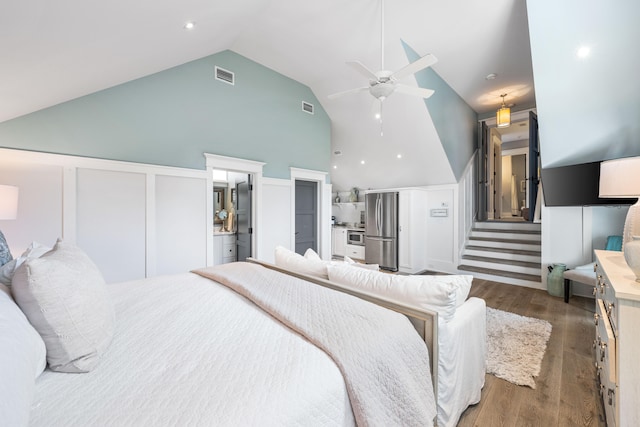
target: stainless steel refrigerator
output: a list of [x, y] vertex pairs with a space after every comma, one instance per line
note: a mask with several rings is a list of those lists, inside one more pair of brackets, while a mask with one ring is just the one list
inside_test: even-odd
[[381, 268], [393, 271], [398, 271], [398, 192], [383, 192], [381, 193], [369, 193], [365, 195], [365, 208], [366, 212], [365, 235], [365, 261], [369, 264], [378, 264]]

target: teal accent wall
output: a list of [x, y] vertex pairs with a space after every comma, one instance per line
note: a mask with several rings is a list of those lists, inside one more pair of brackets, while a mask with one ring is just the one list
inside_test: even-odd
[[[231, 51], [225, 51], [20, 117], [0, 123], [0, 147], [199, 169], [205, 168], [204, 152], [265, 162], [264, 176], [288, 179], [290, 166], [321, 171], [330, 171], [330, 120], [312, 91], [306, 86]], [[214, 79], [215, 65], [235, 73], [235, 86]], [[315, 105], [315, 115], [303, 112], [300, 104], [303, 100]]]
[[[461, 179], [464, 170], [475, 151], [478, 131], [477, 122], [478, 118], [476, 113], [438, 74], [430, 67], [415, 74], [418, 87], [433, 89], [435, 93], [429, 98], [424, 100], [457, 181]], [[401, 40], [402, 45], [409, 61], [413, 62], [421, 58], [408, 44]]]

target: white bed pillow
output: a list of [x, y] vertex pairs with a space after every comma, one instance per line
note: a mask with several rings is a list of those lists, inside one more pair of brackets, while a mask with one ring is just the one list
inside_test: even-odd
[[32, 258], [37, 258], [43, 255], [47, 252], [51, 250], [51, 248], [36, 242], [33, 242], [21, 256], [8, 262], [0, 268], [0, 283], [10, 287], [12, 278], [17, 268], [25, 261]]
[[68, 372], [88, 372], [94, 368], [111, 341], [114, 327], [114, 310], [103, 277], [96, 266], [84, 252], [74, 245], [59, 239], [53, 249], [40, 258], [28, 259], [16, 270], [12, 283], [12, 292], [17, 303], [45, 342], [49, 366], [53, 371]]
[[0, 424], [8, 426], [27, 426], [33, 397], [35, 380], [43, 371], [46, 366], [46, 350], [43, 340], [11, 297], [9, 289], [0, 283]]
[[275, 265], [293, 271], [325, 279], [328, 278], [326, 266], [325, 262], [321, 260], [309, 259], [301, 255], [281, 246], [277, 246], [275, 249]]
[[405, 276], [354, 268], [338, 265], [329, 265], [328, 274], [331, 281], [399, 302], [412, 307], [436, 311], [443, 320], [447, 322], [451, 320], [462, 296], [467, 282], [470, 290], [471, 276], [459, 276], [454, 279], [439, 279], [446, 276]]

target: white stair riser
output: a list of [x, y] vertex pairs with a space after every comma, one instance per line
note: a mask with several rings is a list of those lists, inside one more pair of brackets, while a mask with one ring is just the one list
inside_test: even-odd
[[508, 230], [516, 230], [537, 231], [541, 231], [541, 225], [536, 223], [518, 222], [495, 222], [477, 222], [473, 224], [475, 228], [491, 229]]
[[521, 243], [496, 242], [494, 241], [483, 241], [471, 239], [468, 241], [468, 245], [475, 246], [493, 248], [498, 248], [520, 250], [524, 250], [540, 252], [541, 251], [541, 247], [540, 243], [533, 243], [529, 244]]
[[541, 255], [527, 255], [510, 253], [496, 252], [488, 250], [481, 250], [465, 248], [463, 255], [481, 256], [482, 257], [492, 258], [498, 260], [509, 260], [531, 262], [539, 264], [541, 263]]
[[506, 271], [534, 275], [541, 275], [541, 267], [526, 267], [515, 265], [497, 263], [468, 259], [464, 259], [460, 261], [465, 265], [479, 267], [489, 269]]
[[470, 233], [470, 237], [483, 238], [498, 239], [502, 239], [523, 240], [540, 242], [542, 237], [538, 234], [523, 234], [515, 232], [511, 233], [498, 232], [484, 231], [479, 231], [475, 230]]

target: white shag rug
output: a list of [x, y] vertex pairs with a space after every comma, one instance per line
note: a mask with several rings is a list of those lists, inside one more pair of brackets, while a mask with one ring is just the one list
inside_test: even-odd
[[553, 326], [547, 321], [523, 316], [487, 307], [487, 372], [515, 384], [528, 386], [535, 389], [534, 377], [538, 376], [548, 340]]

